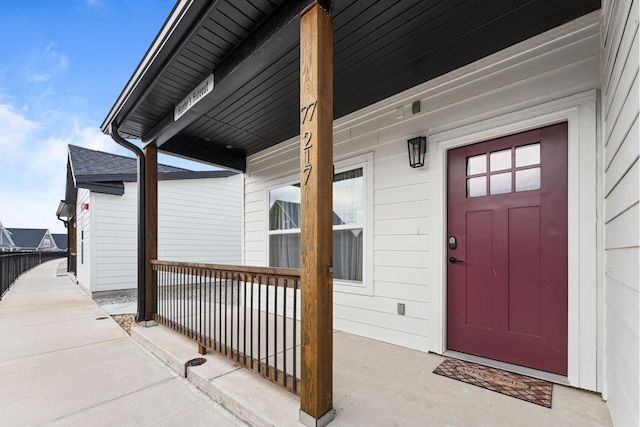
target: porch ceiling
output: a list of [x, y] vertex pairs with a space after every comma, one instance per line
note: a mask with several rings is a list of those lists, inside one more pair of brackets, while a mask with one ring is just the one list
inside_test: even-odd
[[[309, 0], [197, 0], [178, 2], [164, 26], [103, 123], [102, 130], [108, 132], [110, 123], [116, 122], [123, 137], [156, 143], [162, 151], [238, 170], [245, 170], [246, 157], [294, 136], [299, 133], [299, 13], [309, 4]], [[331, 6], [334, 28], [334, 117], [338, 118], [598, 9], [601, 0], [485, 0], [383, 0], [375, 1], [335, 0]], [[215, 80], [214, 90], [176, 121], [173, 117], [174, 106], [213, 72]]]

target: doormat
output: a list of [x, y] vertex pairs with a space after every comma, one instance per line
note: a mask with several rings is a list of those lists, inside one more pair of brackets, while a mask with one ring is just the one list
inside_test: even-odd
[[552, 383], [542, 380], [489, 367], [474, 363], [450, 358], [446, 358], [433, 372], [433, 373], [480, 387], [549, 408], [551, 408], [552, 388]]

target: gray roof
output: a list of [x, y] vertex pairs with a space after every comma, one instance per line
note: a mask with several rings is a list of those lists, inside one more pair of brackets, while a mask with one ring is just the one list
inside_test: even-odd
[[[103, 152], [73, 145], [69, 145], [69, 156], [74, 176], [76, 181], [85, 182], [89, 179], [94, 182], [105, 181], [135, 181], [137, 172], [137, 161], [135, 158]], [[186, 169], [160, 164], [159, 163], [158, 168], [159, 174], [170, 173], [183, 173], [192, 171]]]
[[[84, 188], [97, 192], [120, 195], [124, 194], [124, 182], [137, 182], [137, 158], [113, 154], [72, 145], [69, 145], [69, 168], [67, 193], [71, 192], [70, 185], [76, 188]], [[158, 164], [158, 180], [166, 180], [227, 177], [236, 173], [224, 170], [206, 171], [194, 171], [182, 168], [162, 164]]]
[[35, 249], [39, 247], [42, 240], [48, 230], [46, 229], [37, 229], [15, 228], [5, 228], [11, 233], [11, 237], [16, 247], [20, 248], [29, 249]]
[[[137, 182], [137, 158], [129, 157], [85, 148], [69, 144], [69, 153], [67, 167], [67, 176], [65, 194], [65, 199], [60, 202], [56, 214], [60, 217], [70, 217], [75, 210], [78, 188], [83, 188], [91, 191], [115, 195], [124, 195], [124, 182]], [[162, 164], [158, 164], [158, 180], [196, 179], [201, 178], [220, 178], [232, 176], [237, 173], [228, 170], [196, 171]]]
[[67, 245], [68, 237], [66, 233], [64, 234], [53, 234], [52, 232], [52, 236], [55, 242], [56, 246], [60, 249], [65, 250], [67, 249]]

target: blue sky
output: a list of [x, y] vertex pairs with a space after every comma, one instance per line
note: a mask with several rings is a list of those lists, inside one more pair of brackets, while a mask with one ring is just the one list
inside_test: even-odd
[[[55, 212], [59, 202], [64, 196], [66, 169], [67, 145], [72, 144], [129, 156], [133, 156], [99, 131], [100, 125], [172, 9], [175, 0], [22, 0], [3, 3], [0, 13], [0, 141], [0, 221], [5, 227], [46, 228], [58, 233], [66, 232], [62, 223], [56, 219]], [[185, 164], [162, 157], [162, 163]]]

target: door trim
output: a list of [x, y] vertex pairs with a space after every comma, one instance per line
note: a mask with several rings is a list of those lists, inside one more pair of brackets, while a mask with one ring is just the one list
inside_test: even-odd
[[603, 335], [601, 322], [602, 306], [602, 247], [601, 204], [602, 180], [598, 173], [601, 169], [601, 161], [598, 148], [597, 116], [597, 105], [598, 93], [593, 90], [558, 100], [431, 135], [427, 152], [433, 153], [429, 163], [429, 180], [433, 185], [433, 201], [430, 212], [433, 257], [429, 265], [435, 285], [430, 288], [429, 300], [434, 302], [433, 320], [429, 330], [429, 351], [441, 354], [447, 350], [446, 339], [446, 220], [447, 151], [454, 148], [501, 137], [566, 121], [568, 122], [568, 328], [568, 381], [572, 386], [601, 392], [602, 378], [601, 366]]

